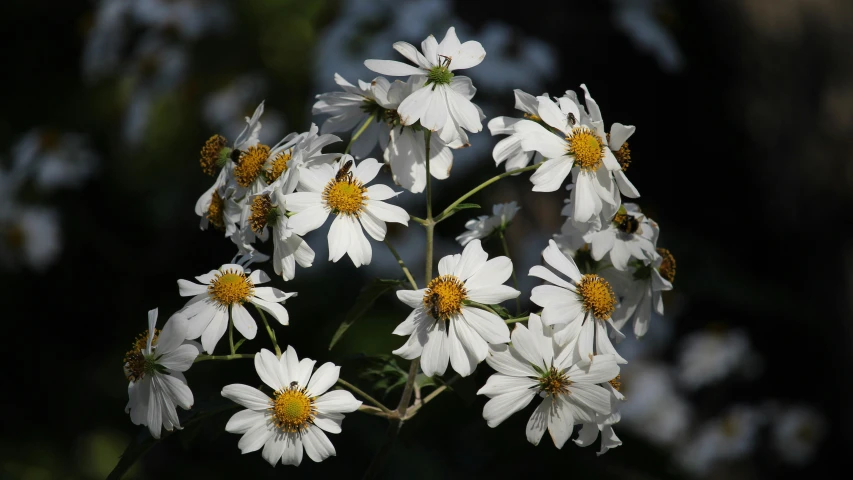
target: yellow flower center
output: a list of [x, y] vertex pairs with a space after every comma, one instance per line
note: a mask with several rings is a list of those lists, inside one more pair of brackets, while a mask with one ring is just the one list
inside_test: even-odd
[[212, 135], [205, 143], [200, 153], [200, 164], [203, 171], [205, 173], [212, 176], [216, 174], [221, 151], [227, 146], [227, 142], [225, 138], [219, 135]]
[[659, 270], [660, 275], [667, 280], [672, 283], [676, 273], [676, 262], [674, 257], [668, 249], [660, 248], [656, 248], [657, 252], [661, 255], [662, 261]]
[[[135, 382], [141, 379], [144, 375], [152, 370], [153, 364], [147, 361], [142, 351], [147, 347], [149, 331], [147, 330], [136, 337], [131, 349], [125, 355], [123, 361], [126, 378], [131, 382]], [[159, 331], [155, 329], [154, 334], [154, 338], [152, 342], [152, 346], [156, 344]]]
[[614, 293], [610, 285], [607, 281], [595, 274], [584, 274], [577, 286], [577, 291], [583, 302], [583, 308], [585, 312], [592, 312], [595, 318], [603, 320], [608, 320], [615, 309], [617, 301]]
[[290, 161], [292, 154], [292, 150], [278, 153], [275, 158], [274, 158], [270, 167], [267, 171], [267, 178], [270, 183], [278, 179], [288, 168], [288, 162]]
[[553, 396], [556, 396], [562, 394], [569, 394], [568, 388], [572, 383], [563, 370], [558, 370], [554, 367], [551, 367], [550, 370], [543, 374], [538, 380], [540, 391], [545, 392]]
[[276, 219], [277, 212], [276, 208], [272, 205], [270, 197], [267, 195], [262, 195], [254, 198], [251, 207], [251, 214], [248, 221], [251, 228], [255, 233], [260, 233], [268, 224], [272, 224]]
[[587, 127], [574, 127], [566, 138], [569, 145], [568, 154], [574, 156], [576, 165], [585, 170], [597, 170], [604, 158], [604, 144], [601, 138], [594, 133]]
[[537, 122], [542, 122], [542, 119], [538, 116], [534, 114], [524, 113], [523, 116], [524, 118]]
[[621, 389], [621, 374], [618, 374], [617, 376], [608, 382], [615, 390], [620, 391]]
[[224, 199], [214, 190], [208, 210], [205, 216], [208, 220], [217, 230], [225, 230], [224, 205]]
[[250, 147], [245, 151], [240, 154], [234, 173], [238, 184], [243, 187], [249, 187], [261, 172], [270, 153], [270, 147], [259, 143], [258, 145]]
[[276, 392], [273, 404], [270, 408], [274, 425], [285, 432], [294, 433], [306, 430], [317, 414], [317, 410], [315, 406], [315, 397], [309, 397], [305, 389], [292, 384], [289, 388], [282, 390]]
[[463, 300], [467, 299], [467, 291], [463, 282], [453, 275], [444, 275], [433, 279], [428, 285], [423, 300], [425, 307], [433, 318], [440, 320], [445, 320], [456, 314], [460, 313]]
[[243, 303], [253, 294], [254, 286], [252, 281], [243, 273], [236, 270], [219, 271], [208, 287], [208, 293], [216, 302], [223, 306], [229, 306], [236, 303]]
[[327, 206], [334, 214], [359, 215], [365, 204], [367, 190], [362, 183], [351, 175], [347, 175], [341, 176], [339, 175], [328, 183], [323, 192], [322, 197]]

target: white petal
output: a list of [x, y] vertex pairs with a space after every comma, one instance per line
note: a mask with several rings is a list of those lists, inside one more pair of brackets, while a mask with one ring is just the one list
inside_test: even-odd
[[490, 397], [498, 396], [503, 394], [521, 391], [531, 390], [538, 385], [537, 381], [531, 378], [510, 376], [499, 374], [493, 374], [488, 378], [486, 383], [482, 388], [477, 391], [477, 395], [486, 395]]
[[302, 441], [297, 434], [286, 434], [284, 438], [285, 441], [285, 445], [281, 460], [282, 464], [289, 465], [299, 466], [302, 460], [304, 450]]
[[246, 309], [246, 308], [239, 304], [234, 304], [232, 307], [232, 319], [234, 326], [245, 338], [250, 340], [256, 337], [257, 330], [257, 325], [255, 321]]
[[567, 408], [565, 402], [559, 400], [554, 403], [548, 418], [548, 429], [554, 443], [558, 449], [562, 447], [571, 435], [573, 430], [574, 420], [571, 409]]
[[243, 454], [253, 452], [261, 449], [268, 440], [274, 435], [274, 431], [266, 424], [262, 424], [254, 427], [243, 435], [238, 442], [238, 447]]
[[498, 372], [506, 375], [518, 377], [529, 377], [538, 375], [529, 362], [525, 359], [514, 349], [506, 345], [495, 345], [491, 347], [490, 355], [486, 357], [487, 363]]
[[510, 335], [509, 328], [503, 320], [496, 315], [481, 309], [464, 306], [462, 308], [462, 314], [470, 327], [487, 342], [491, 344], [498, 344], [510, 342]]
[[156, 352], [160, 356], [171, 352], [178, 348], [184, 341], [189, 327], [189, 322], [186, 316], [178, 312], [170, 317], [164, 326], [157, 339]]
[[389, 60], [384, 60], [370, 59], [364, 61], [364, 65], [369, 69], [382, 75], [397, 76], [422, 75], [426, 73], [421, 69], [401, 62]]
[[221, 392], [222, 396], [231, 400], [245, 407], [255, 411], [262, 412], [266, 411], [271, 406], [271, 400], [266, 394], [255, 388], [241, 384], [232, 384], [224, 387]]
[[512, 262], [508, 257], [500, 256], [489, 260], [464, 283], [468, 291], [483, 287], [488, 287], [502, 284], [508, 280], [512, 274], [513, 268]]
[[560, 189], [571, 170], [574, 164], [573, 157], [562, 155], [557, 157], [552, 157], [544, 161], [541, 167], [536, 170], [530, 178], [534, 186], [532, 190], [538, 192], [552, 192]]
[[327, 219], [329, 212], [324, 206], [318, 204], [301, 212], [297, 213], [289, 218], [288, 223], [289, 227], [298, 235], [303, 236], [309, 232], [318, 229]]
[[549, 245], [543, 252], [543, 257], [546, 263], [571, 279], [576, 282], [579, 282], [582, 277], [574, 260], [567, 258], [559, 248], [554, 240], [549, 240]]
[[526, 436], [529, 442], [534, 445], [538, 445], [542, 437], [548, 426], [548, 421], [551, 414], [550, 412], [552, 408], [552, 400], [551, 396], [546, 396], [540, 404], [536, 408], [528, 421], [526, 428]]
[[347, 252], [350, 248], [351, 243], [354, 239], [352, 237], [352, 230], [348, 224], [349, 217], [345, 215], [337, 215], [332, 222], [328, 235], [329, 257], [329, 261], [336, 262], [340, 260]]
[[514, 413], [526, 407], [535, 396], [535, 390], [520, 390], [495, 397], [488, 401], [484, 407], [483, 416], [487, 423], [491, 428], [495, 428], [507, 418]]
[[318, 397], [315, 403], [319, 413], [346, 413], [356, 411], [363, 402], [358, 401], [350, 392], [343, 390], [333, 390]]
[[289, 315], [285, 307], [278, 303], [269, 302], [253, 296], [249, 301], [260, 308], [273, 316], [281, 325], [289, 325]]
[[329, 457], [336, 455], [334, 447], [324, 432], [312, 424], [302, 435], [302, 440], [305, 452], [313, 461], [320, 462]]
[[371, 158], [367, 158], [359, 163], [353, 170], [354, 176], [360, 180], [364, 184], [371, 182], [376, 176], [381, 168], [382, 164], [375, 159]]
[[397, 110], [403, 125], [411, 125], [420, 120], [430, 106], [433, 96], [440, 97], [440, 94], [437, 93], [429, 86], [417, 90], [403, 100]]
[[336, 383], [339, 377], [340, 367], [335, 365], [331, 362], [327, 362], [320, 366], [313, 374], [307, 386], [308, 391], [311, 393], [311, 396], [318, 396], [323, 394], [332, 386]]
[[440, 88], [446, 92], [448, 105], [450, 114], [457, 123], [463, 128], [471, 132], [480, 132], [482, 129], [482, 124], [480, 119], [479, 112], [472, 102], [451, 88], [444, 86]]
[[449, 359], [449, 351], [447, 343], [447, 334], [445, 330], [444, 322], [439, 321], [434, 323], [428, 332], [428, 339], [424, 347], [421, 358], [421, 364], [424, 374], [429, 377], [443, 374], [446, 370]]
[[543, 356], [539, 349], [539, 342], [527, 328], [518, 322], [512, 333], [512, 347], [523, 357], [530, 363], [540, 367], [544, 367]]
[[281, 367], [279, 360], [272, 352], [266, 349], [263, 349], [254, 356], [254, 364], [257, 372], [261, 380], [274, 391], [277, 391], [288, 387], [288, 379]]
[[254, 427], [266, 423], [265, 413], [248, 409], [239, 411], [230, 418], [225, 427], [225, 430], [230, 433], [242, 434], [247, 432]]
[[180, 296], [193, 296], [207, 293], [208, 285], [201, 285], [191, 282], [187, 280], [180, 279], [178, 280], [179, 292]]

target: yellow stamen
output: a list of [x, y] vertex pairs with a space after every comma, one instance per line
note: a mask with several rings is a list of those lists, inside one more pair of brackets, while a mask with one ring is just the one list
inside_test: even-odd
[[615, 378], [609, 381], [610, 384], [615, 390], [620, 391], [621, 389], [621, 374], [618, 374]]
[[251, 207], [251, 214], [248, 221], [251, 228], [255, 233], [261, 233], [264, 228], [268, 225], [270, 216], [274, 208], [268, 195], [261, 195], [254, 198]]
[[603, 320], [608, 320], [615, 309], [617, 301], [610, 284], [605, 280], [597, 275], [593, 274], [584, 274], [577, 286], [577, 291], [583, 302], [583, 308], [585, 312], [592, 312], [595, 318]]
[[463, 282], [453, 275], [444, 275], [433, 279], [428, 285], [423, 300], [425, 307], [432, 317], [439, 320], [445, 320], [456, 314], [460, 313], [463, 300], [467, 299], [467, 291]]
[[660, 275], [671, 283], [673, 283], [676, 272], [676, 261], [674, 257], [668, 249], [660, 248], [656, 248], [657, 252], [661, 255], [662, 261], [659, 270]]
[[250, 147], [245, 151], [240, 154], [239, 161], [234, 170], [234, 174], [239, 185], [243, 187], [249, 187], [262, 171], [270, 152], [270, 147], [259, 143], [258, 145]]
[[253, 282], [243, 273], [236, 270], [229, 269], [224, 271], [219, 271], [208, 287], [208, 293], [216, 302], [223, 306], [229, 306], [236, 303], [243, 303], [253, 294], [254, 286]]
[[572, 383], [563, 370], [558, 370], [554, 367], [551, 367], [549, 371], [539, 378], [539, 387], [540, 391], [545, 392], [553, 396], [556, 396], [562, 394], [570, 394], [568, 388]]
[[533, 114], [525, 113], [524, 112], [523, 117], [536, 122], [540, 122], [543, 120], [538, 116]]
[[220, 196], [216, 190], [214, 190], [208, 210], [205, 216], [213, 227], [220, 230], [225, 230], [224, 205], [224, 199]]
[[316, 416], [317, 412], [315, 404], [316, 397], [309, 397], [305, 388], [298, 387], [297, 385], [292, 385], [291, 387], [275, 392], [275, 398], [272, 405], [269, 410], [271, 411], [272, 421], [277, 428], [289, 433], [295, 433], [303, 431], [309, 426]]
[[227, 146], [227, 142], [225, 138], [219, 135], [213, 135], [207, 140], [200, 153], [200, 164], [203, 171], [205, 173], [212, 176], [216, 174], [221, 150]]
[[568, 154], [574, 156], [576, 165], [585, 170], [597, 170], [603, 161], [605, 145], [601, 138], [587, 127], [582, 126], [580, 127], [574, 127], [566, 138], [569, 145]]
[[327, 206], [336, 214], [354, 215], [358, 217], [365, 204], [367, 190], [360, 181], [351, 175], [346, 175], [331, 180], [324, 189], [322, 197]]
[[[149, 331], [147, 330], [135, 338], [132, 348], [125, 354], [123, 361], [125, 373], [127, 379], [132, 382], [140, 380], [149, 369], [143, 351], [147, 346]], [[154, 329], [154, 337], [152, 341], [152, 346], [156, 345], [159, 330]]]
[[288, 162], [290, 161], [292, 154], [292, 150], [289, 150], [278, 153], [273, 160], [271, 165], [267, 172], [267, 178], [270, 183], [278, 179], [288, 168]]

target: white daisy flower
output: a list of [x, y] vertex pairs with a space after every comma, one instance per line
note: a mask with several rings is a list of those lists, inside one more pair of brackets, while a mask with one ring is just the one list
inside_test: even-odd
[[263, 194], [254, 197], [251, 201], [251, 215], [248, 221], [248, 229], [264, 241], [268, 236], [267, 227], [271, 227], [274, 248], [273, 257], [273, 265], [276, 274], [281, 275], [284, 280], [288, 281], [293, 279], [295, 275], [295, 264], [297, 263], [304, 268], [311, 267], [315, 256], [314, 252], [306, 242], [290, 228], [288, 218], [285, 213], [282, 200], [276, 200], [282, 198], [281, 194], [271, 195]]
[[270, 183], [270, 187], [264, 191], [277, 190], [284, 194], [293, 193], [297, 187], [302, 170], [316, 164], [331, 163], [341, 154], [333, 153], [322, 153], [321, 149], [332, 143], [339, 142], [340, 138], [334, 135], [326, 134], [318, 135], [319, 128], [313, 123], [309, 131], [297, 134], [293, 133], [287, 136], [271, 149], [265, 167], [265, 178]]
[[464, 304], [465, 300], [486, 304], [497, 304], [517, 297], [520, 292], [504, 284], [512, 274], [512, 263], [508, 257], [502, 256], [489, 260], [478, 239], [467, 245], [461, 254], [445, 256], [438, 264], [439, 276], [431, 280], [426, 289], [397, 291], [397, 298], [415, 310], [392, 332], [396, 335], [409, 336], [408, 342], [392, 352], [410, 361], [421, 356], [421, 366], [426, 376], [442, 375], [445, 371], [449, 360], [453, 369], [462, 376], [468, 376], [488, 354], [488, 344], [509, 343], [509, 329], [500, 317], [488, 311]]
[[678, 349], [678, 376], [681, 383], [687, 390], [696, 390], [710, 384], [719, 382], [733, 373], [749, 369], [749, 365], [757, 360], [753, 357], [752, 348], [747, 334], [741, 330], [728, 331], [716, 329], [691, 333], [683, 339]]
[[283, 326], [289, 323], [288, 311], [280, 303], [297, 294], [287, 293], [272, 287], [255, 287], [271, 280], [262, 270], [256, 270], [247, 276], [242, 265], [236, 264], [225, 264], [218, 269], [197, 277], [198, 284], [184, 279], [178, 280], [180, 296], [193, 296], [181, 311], [190, 321], [186, 339], [201, 338], [202, 346], [207, 353], [212, 353], [216, 345], [226, 331], [229, 321], [229, 314], [235, 328], [247, 339], [253, 339], [257, 331], [257, 324], [243, 304], [249, 302], [269, 313]]
[[791, 406], [779, 411], [773, 412], [772, 433], [772, 444], [781, 459], [788, 463], [799, 465], [806, 465], [812, 460], [826, 432], [826, 419], [815, 409], [805, 406]]
[[377, 241], [383, 241], [387, 230], [386, 221], [407, 225], [409, 216], [403, 208], [383, 202], [399, 194], [386, 185], [378, 184], [368, 187], [364, 186], [374, 179], [382, 165], [373, 158], [366, 159], [356, 165], [351, 155], [345, 155], [332, 165], [320, 164], [302, 171], [299, 182], [299, 192], [284, 195], [287, 209], [295, 213], [289, 220], [289, 226], [298, 235], [303, 235], [322, 226], [330, 213], [335, 215], [328, 236], [330, 261], [336, 262], [347, 253], [356, 267], [369, 264], [372, 257], [372, 249], [364, 234], [364, 230]]
[[460, 128], [473, 132], [482, 131], [481, 112], [469, 99], [476, 92], [469, 78], [455, 75], [452, 71], [470, 68], [480, 64], [486, 55], [480, 43], [475, 41], [469, 41], [462, 44], [457, 38], [454, 27], [450, 27], [441, 43], [437, 42], [434, 36], [430, 35], [422, 43], [423, 55], [412, 45], [405, 42], [396, 42], [392, 47], [418, 66], [387, 60], [367, 60], [363, 63], [371, 70], [384, 75], [397, 76], [421, 76], [426, 78], [424, 85], [415, 91], [402, 102], [397, 110], [403, 125], [412, 125], [419, 121], [422, 126], [433, 131], [439, 131], [443, 140], [448, 143], [457, 135]]
[[[388, 90], [387, 107], [394, 110], [386, 110], [385, 115], [390, 127], [388, 144], [384, 151], [383, 158], [390, 166], [394, 182], [413, 193], [421, 193], [426, 185], [426, 158], [424, 133], [418, 128], [403, 126], [396, 110], [407, 97], [425, 81], [423, 77], [411, 77], [407, 82], [395, 81]], [[463, 131], [461, 135], [455, 135], [452, 140], [446, 142], [438, 135], [430, 135], [430, 173], [432, 177], [441, 180], [448, 178], [452, 167], [453, 155], [451, 148], [460, 148], [469, 146], [467, 136]]]
[[551, 283], [534, 287], [531, 293], [531, 302], [543, 307], [542, 320], [546, 326], [555, 326], [555, 338], [560, 344], [570, 346], [576, 353], [575, 361], [589, 358], [593, 354], [613, 354], [619, 363], [627, 363], [616, 351], [608, 337], [606, 325], [610, 325], [611, 329], [620, 339], [624, 337], [613, 324], [611, 316], [615, 309], [617, 301], [610, 284], [603, 278], [595, 274], [587, 274], [581, 275], [574, 261], [564, 255], [554, 241], [550, 239], [549, 244], [542, 254], [546, 263], [560, 273], [569, 278], [570, 283], [543, 266], [538, 265], [531, 268], [529, 275], [538, 277]]
[[[55, 209], [36, 206], [20, 206], [10, 199], [0, 199], [0, 264], [7, 268], [14, 269], [24, 265], [38, 272], [42, 272], [59, 260], [62, 248], [62, 234], [59, 214]], [[6, 183], [0, 178], [0, 184]], [[10, 192], [4, 192], [1, 196]]]
[[243, 454], [262, 449], [262, 457], [274, 466], [280, 462], [285, 465], [299, 465], [305, 452], [312, 461], [319, 462], [337, 453], [325, 432], [336, 434], [340, 432], [344, 414], [357, 410], [362, 402], [356, 400], [350, 392], [343, 390], [328, 391], [338, 380], [340, 368], [328, 361], [311, 374], [316, 361], [306, 358], [299, 360], [294, 349], [289, 346], [279, 359], [269, 350], [263, 349], [255, 355], [255, 368], [261, 380], [274, 392], [272, 397], [253, 387], [241, 384], [233, 384], [223, 387], [221, 395], [247, 408], [232, 416], [225, 427], [227, 432], [243, 434], [237, 446]]
[[465, 224], [466, 232], [456, 237], [456, 240], [463, 246], [476, 239], [484, 239], [498, 231], [503, 231], [508, 227], [515, 215], [520, 209], [515, 201], [503, 204], [495, 204], [493, 207], [493, 212], [491, 216], [479, 216], [478, 218], [470, 220]]
[[[561, 215], [567, 217], [562, 226], [559, 233], [552, 236], [563, 252], [569, 252], [572, 256], [576, 255], [578, 251], [584, 249], [588, 252], [589, 248], [584, 236], [588, 234], [600, 230], [601, 226], [600, 216], [596, 216], [587, 222], [576, 222], [572, 216], [573, 208], [571, 199], [566, 199]], [[574, 187], [570, 185], [567, 187]]]
[[[521, 124], [526, 129], [521, 139], [521, 149], [525, 151], [537, 151], [548, 159], [531, 177], [534, 191], [548, 192], [557, 190], [571, 172], [575, 186], [571, 194], [574, 209], [573, 216], [577, 222], [586, 222], [603, 211], [605, 202], [614, 213], [621, 201], [619, 191], [611, 173], [622, 168], [605, 140], [606, 134], [600, 122], [595, 121], [596, 114], [590, 113], [590, 123], [583, 123], [580, 119], [585, 118], [578, 103], [569, 96], [558, 98], [559, 105], [546, 96], [539, 96], [538, 101], [538, 113], [545, 126], [535, 122], [517, 124], [516, 131]], [[586, 103], [591, 112], [598, 112], [598, 105], [587, 94]]]
[[31, 177], [37, 187], [48, 191], [60, 188], [80, 188], [83, 184], [95, 171], [97, 164], [97, 155], [90, 149], [87, 138], [82, 135], [74, 133], [61, 132], [49, 129], [34, 129], [23, 136], [13, 148], [13, 176]]
[[620, 295], [620, 302], [612, 316], [614, 325], [620, 330], [630, 321], [633, 325], [634, 334], [639, 338], [646, 334], [653, 312], [658, 315], [664, 315], [664, 307], [661, 292], [671, 290], [675, 274], [675, 259], [667, 249], [657, 248], [656, 257], [649, 265], [638, 266], [631, 271], [621, 272], [614, 270], [605, 270], [603, 276], [610, 281]]
[[597, 455], [601, 455], [605, 453], [610, 449], [620, 446], [622, 442], [615, 433], [613, 426], [621, 420], [621, 416], [620, 407], [625, 398], [619, 391], [621, 384], [619, 374], [618, 376], [606, 383], [600, 385], [610, 393], [610, 403], [612, 412], [608, 415], [595, 414], [595, 422], [588, 422], [583, 424], [578, 437], [574, 441], [576, 445], [583, 447], [590, 446], [601, 434], [601, 444], [600, 449]]
[[514, 89], [515, 108], [525, 113], [523, 118], [518, 118], [502, 116], [491, 119], [488, 123], [488, 127], [492, 136], [499, 135], [511, 135], [496, 144], [493, 150], [493, 157], [497, 166], [505, 162], [506, 171], [525, 167], [532, 162], [537, 163], [542, 160], [542, 156], [534, 150], [526, 150], [522, 148], [522, 142], [525, 132], [533, 130], [537, 121], [541, 121], [538, 111], [538, 102], [537, 98], [519, 89]]
[[370, 84], [359, 80], [357, 86], [352, 85], [340, 75], [335, 73], [335, 83], [345, 91], [320, 94], [316, 96], [318, 101], [312, 106], [312, 115], [327, 114], [331, 116], [322, 124], [321, 131], [325, 133], [350, 132], [354, 135], [370, 115], [374, 115], [374, 119], [366, 129], [354, 142], [351, 148], [352, 155], [357, 159], [366, 158], [376, 146], [378, 141], [380, 149], [384, 150], [389, 142], [391, 121], [396, 117], [396, 105], [389, 105], [388, 94], [392, 84], [383, 77], [376, 77]]
[[151, 435], [156, 439], [160, 438], [161, 428], [171, 431], [175, 429], [181, 429], [176, 406], [188, 410], [192, 407], [194, 399], [183, 373], [189, 369], [200, 352], [196, 344], [185, 342], [186, 333], [189, 326], [187, 318], [179, 312], [170, 317], [161, 331], [155, 330], [158, 308], [148, 311], [148, 330], [138, 337], [124, 359], [124, 371], [129, 382], [128, 389], [129, 401], [125, 409], [134, 424], [148, 426]]
[[693, 422], [694, 416], [691, 403], [682, 394], [675, 384], [671, 365], [640, 360], [624, 366], [621, 391], [631, 398], [620, 407], [623, 425], [655, 445], [662, 447], [670, 447], [684, 443]]
[[697, 429], [692, 438], [679, 446], [681, 450], [675, 454], [681, 465], [695, 475], [707, 475], [716, 464], [743, 458], [751, 454], [758, 445], [760, 429], [766, 420], [762, 412], [753, 407], [744, 405], [733, 405], [729, 410], [719, 417], [711, 419]]
[[537, 394], [543, 399], [531, 416], [526, 428], [527, 440], [537, 446], [547, 428], [556, 447], [561, 448], [572, 434], [574, 423], [595, 423], [596, 415], [609, 415], [611, 411], [610, 393], [598, 384], [610, 381], [618, 375], [619, 368], [613, 355], [596, 355], [577, 363], [572, 361], [573, 356], [568, 348], [559, 346], [553, 339], [550, 330], [544, 327], [538, 315], [531, 313], [527, 327], [518, 323], [512, 333], [512, 344], [492, 346], [486, 362], [498, 372], [489, 377], [486, 384], [476, 393], [490, 397], [483, 410], [483, 417], [491, 428], [496, 427], [514, 413], [526, 407]]
[[628, 267], [629, 261], [633, 258], [639, 260], [644, 264], [648, 264], [655, 256], [655, 244], [658, 234], [657, 224], [641, 213], [637, 204], [629, 203], [621, 206], [610, 222], [605, 227], [598, 231], [591, 231], [584, 235], [584, 240], [590, 244], [592, 257], [598, 261], [608, 254], [613, 267], [624, 272]]

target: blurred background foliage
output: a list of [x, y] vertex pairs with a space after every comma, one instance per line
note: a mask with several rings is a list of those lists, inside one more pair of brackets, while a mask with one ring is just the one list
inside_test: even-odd
[[[452, 1], [270, 0], [125, 0], [90, 1], [7, 0], [0, 43], [7, 68], [0, 103], [0, 155], [4, 172], [14, 171], [19, 140], [35, 128], [83, 134], [97, 158], [95, 171], [81, 188], [48, 191], [25, 181], [16, 201], [48, 206], [59, 213], [61, 253], [44, 269], [11, 262], [0, 275], [5, 308], [3, 434], [0, 438], [0, 477], [33, 479], [105, 477], [129, 442], [141, 434], [124, 413], [127, 394], [120, 361], [152, 307], [170, 313], [184, 305], [175, 284], [229, 261], [234, 246], [212, 231], [200, 231], [192, 206], [212, 180], [198, 169], [198, 150], [213, 132], [235, 137], [235, 128], [260, 100], [266, 100], [265, 135], [308, 130], [314, 94], [331, 89], [331, 73], [339, 71], [352, 82], [374, 77], [359, 64], [366, 58], [392, 58], [393, 40], [414, 42], [456, 24], [461, 38], [482, 40], [488, 53], [480, 74], [470, 72], [479, 90], [475, 100], [489, 115], [514, 115], [511, 87], [555, 94], [587, 83], [609, 122], [637, 125], [630, 176], [643, 195], [639, 203], [662, 227], [661, 243], [679, 259], [675, 291], [666, 299], [667, 319], [655, 319], [647, 346], [633, 346], [628, 361], [680, 374], [685, 340], [698, 332], [736, 332], [749, 338], [745, 353], [731, 361], [749, 371], [681, 394], [690, 411], [683, 439], [701, 437], [702, 425], [726, 414], [733, 405], [750, 405], [762, 414], [761, 440], [735, 434], [739, 425], [728, 423], [728, 444], [748, 442], [741, 453], [697, 471], [683, 466], [679, 441], [653, 441], [641, 424], [616, 429], [626, 445], [597, 458], [593, 448], [556, 450], [547, 439], [535, 448], [523, 438], [528, 413], [515, 415], [495, 430], [480, 418], [485, 400], [474, 394], [490, 373], [484, 365], [406, 424], [385, 471], [387, 478], [504, 478], [553, 474], [603, 478], [755, 478], [796, 476], [842, 466], [851, 424], [851, 336], [849, 290], [853, 253], [850, 243], [853, 122], [853, 59], [850, 54], [853, 8], [844, 0], [545, 1], [509, 4]], [[318, 254], [316, 264], [283, 288], [300, 294], [287, 304], [293, 325], [278, 328], [278, 338], [306, 356], [343, 365], [342, 376], [395, 404], [394, 367], [375, 359], [403, 343], [390, 333], [407, 312], [391, 294], [381, 298], [330, 352], [327, 344], [363, 285], [373, 277], [400, 278], [392, 257], [377, 244], [370, 269], [325, 262], [324, 232], [307, 237]], [[363, 473], [384, 435], [385, 421], [358, 414], [348, 415], [343, 433], [332, 438], [339, 455], [320, 464], [272, 468], [257, 455], [240, 456], [236, 436], [224, 433], [225, 412], [159, 442], [128, 476], [133, 478], [352, 477]], [[526, 178], [512, 178], [473, 198], [482, 205], [517, 199], [523, 208], [507, 235], [519, 272], [525, 273], [561, 222], [563, 192], [533, 195]], [[825, 428], [805, 466], [789, 467], [767, 433], [780, 421], [776, 405], [805, 404], [821, 413]], [[452, 179], [438, 183], [435, 204], [441, 208], [470, 187], [497, 173], [489, 151], [496, 140], [481, 132], [467, 151], [457, 151]], [[217, 400], [221, 386], [255, 378], [252, 361], [198, 363], [187, 375], [198, 406]], [[420, 226], [389, 230], [420, 280]], [[464, 211], [441, 225], [435, 258], [459, 251], [453, 240], [474, 211]], [[422, 214], [422, 197], [407, 194], [400, 201], [416, 215]], [[734, 347], [724, 342], [703, 361], [729, 356]], [[247, 352], [269, 347], [262, 335], [241, 347]], [[108, 6], [124, 13], [107, 22]]]

